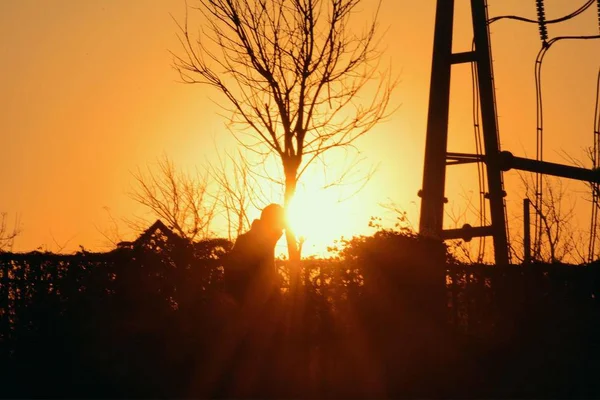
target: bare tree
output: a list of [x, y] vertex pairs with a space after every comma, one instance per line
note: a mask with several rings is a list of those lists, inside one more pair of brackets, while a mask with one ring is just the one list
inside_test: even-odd
[[[103, 208], [108, 218], [108, 226], [101, 228], [99, 226], [95, 225], [96, 230], [103, 236], [105, 240], [103, 245], [108, 248], [112, 248], [117, 247], [119, 243], [124, 242], [124, 236], [120, 229], [119, 224], [122, 220], [121, 221], [114, 217], [111, 210], [109, 206], [104, 206]], [[142, 231], [135, 225], [136, 231]]]
[[14, 241], [21, 231], [21, 227], [19, 217], [17, 216], [12, 227], [9, 227], [9, 220], [8, 215], [5, 211], [0, 214], [0, 252], [5, 251], [12, 251], [14, 245]]
[[259, 184], [260, 176], [253, 172], [246, 158], [238, 151], [237, 155], [226, 153], [222, 154], [217, 151], [217, 163], [208, 164], [209, 175], [217, 186], [219, 190], [214, 197], [219, 212], [225, 216], [227, 227], [228, 238], [231, 242], [250, 227], [251, 223], [249, 212], [249, 208], [261, 209], [267, 202]]
[[534, 260], [539, 261], [553, 263], [570, 261], [585, 262], [585, 250], [581, 247], [583, 242], [574, 223], [575, 211], [575, 205], [568, 195], [568, 188], [563, 185], [561, 179], [544, 176], [543, 194], [540, 201], [536, 202], [535, 186], [532, 179], [528, 179], [531, 175], [519, 174], [525, 193], [525, 197], [529, 199], [532, 207], [532, 212], [538, 216], [539, 225], [533, 235], [532, 248], [532, 256]]
[[[592, 214], [590, 220], [590, 231], [588, 234], [588, 250], [587, 261], [592, 262], [598, 259], [598, 235], [599, 231], [598, 218], [598, 212], [600, 208], [600, 186], [598, 183], [586, 182], [589, 192], [582, 198], [586, 201], [590, 201], [592, 208]], [[598, 172], [600, 160], [599, 161], [600, 147], [598, 141], [600, 138], [600, 118], [597, 114], [595, 124], [595, 141], [594, 146], [583, 148], [584, 156], [583, 160], [574, 157], [563, 151], [562, 155], [565, 160], [581, 168], [590, 168]], [[600, 73], [598, 84], [600, 85]], [[596, 112], [600, 115], [600, 109]]]
[[194, 174], [178, 171], [173, 163], [166, 155], [157, 162], [154, 170], [149, 165], [144, 173], [140, 168], [133, 175], [135, 182], [133, 190], [129, 194], [131, 199], [144, 206], [150, 217], [137, 217], [133, 220], [128, 220], [128, 225], [136, 230], [143, 231], [157, 218], [162, 220], [169, 228], [182, 237], [192, 240], [206, 238], [210, 233], [210, 225], [214, 217], [217, 204], [208, 193], [208, 174], [201, 175], [197, 170]]
[[251, 172], [251, 167], [240, 151], [235, 155], [221, 152], [216, 148], [217, 162], [207, 162], [200, 169], [206, 172], [202, 174], [196, 170], [194, 174], [182, 173], [171, 159], [164, 155], [154, 166], [148, 166], [144, 172], [140, 169], [133, 173], [134, 185], [128, 196], [145, 207], [146, 215], [142, 217], [138, 216], [131, 219], [118, 219], [114, 217], [109, 207], [104, 207], [108, 220], [108, 225], [102, 228], [96, 227], [97, 231], [104, 237], [106, 246], [113, 247], [124, 241], [124, 235], [120, 228], [120, 223], [124, 223], [138, 233], [143, 231], [158, 218], [182, 237], [192, 240], [199, 238], [203, 239], [214, 233], [210, 229], [218, 215], [223, 215], [226, 226], [228, 239], [232, 241], [250, 227], [250, 208], [261, 209], [266, 205], [265, 196], [258, 183], [260, 176]]
[[[388, 115], [389, 99], [396, 84], [388, 71], [379, 73], [380, 52], [376, 32], [377, 15], [358, 33], [352, 32], [351, 25], [359, 26], [364, 19], [359, 0], [197, 0], [197, 7], [206, 22], [197, 38], [189, 28], [187, 10], [184, 24], [179, 24], [182, 55], [174, 54], [174, 62], [184, 82], [206, 84], [213, 87], [225, 97], [224, 111], [229, 115], [230, 127], [238, 142], [248, 149], [265, 156], [275, 153], [280, 159], [283, 172], [284, 202], [287, 209], [292, 199], [299, 179], [313, 161], [322, 160], [324, 153], [334, 148], [353, 147], [355, 141]], [[298, 244], [293, 233], [288, 230], [286, 236], [291, 260], [299, 259]], [[374, 91], [366, 94], [372, 82]]]

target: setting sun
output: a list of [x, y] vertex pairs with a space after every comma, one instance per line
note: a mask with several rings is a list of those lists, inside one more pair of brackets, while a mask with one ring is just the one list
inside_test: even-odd
[[350, 227], [357, 224], [353, 220], [348, 218], [347, 208], [352, 207], [353, 199], [343, 201], [339, 200], [340, 190], [335, 188], [323, 189], [318, 186], [299, 187], [291, 203], [287, 214], [288, 222], [298, 238], [305, 241], [303, 255], [326, 254], [327, 247], [336, 239], [349, 232], [355, 232]]

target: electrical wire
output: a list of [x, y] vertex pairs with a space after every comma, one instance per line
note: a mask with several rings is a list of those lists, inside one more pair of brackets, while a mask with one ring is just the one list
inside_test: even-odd
[[[538, 24], [540, 32], [540, 37], [543, 44], [536, 58], [535, 65], [536, 105], [536, 158], [539, 162], [543, 160], [543, 108], [541, 78], [542, 62], [549, 48], [555, 43], [562, 40], [580, 40], [599, 39], [600, 35], [588, 36], [565, 36], [557, 37], [547, 40], [548, 36], [546, 25], [560, 23], [576, 17], [584, 12], [596, 2], [598, 6], [598, 12], [599, 30], [600, 28], [600, 0], [588, 0], [580, 7], [574, 11], [562, 17], [548, 20], [546, 20], [544, 8], [543, 0], [536, 0], [536, 7], [538, 16], [538, 20], [531, 19], [514, 15], [505, 15], [492, 18], [487, 20], [489, 25], [499, 20], [508, 19], [524, 22]], [[543, 179], [542, 174], [536, 172], [535, 187], [535, 196], [536, 210], [540, 210], [540, 212], [535, 213], [534, 226], [536, 227], [534, 241], [536, 248], [534, 251], [534, 259], [539, 257], [541, 250], [541, 239], [542, 227], [540, 214], [543, 202]], [[598, 124], [597, 121], [600, 117], [596, 116], [595, 123], [595, 129]], [[596, 139], [594, 143], [595, 148], [600, 147], [600, 143], [596, 144]]]
[[[472, 62], [471, 65], [472, 91], [473, 108], [472, 106], [476, 154], [479, 156], [483, 155], [482, 135], [481, 132], [480, 125], [479, 90], [479, 80], [476, 71], [476, 64]], [[487, 213], [485, 198], [486, 186], [486, 182], [484, 178], [484, 163], [480, 162], [477, 162], [478, 183], [479, 191], [479, 225], [483, 227], [486, 223], [486, 211]], [[478, 254], [477, 260], [481, 263], [485, 251], [486, 237], [484, 236], [479, 239]], [[472, 46], [472, 51], [476, 50], [474, 40]]]
[[[589, 8], [596, 0], [587, 0], [581, 7], [573, 12], [562, 17], [544, 21], [547, 24], [554, 24], [566, 21], [575, 17], [579, 15]], [[516, 20], [523, 22], [538, 24], [539, 21], [532, 19], [514, 15], [504, 15], [500, 16], [494, 17], [488, 20], [488, 24], [504, 19]], [[597, 0], [599, 4], [600, 0]], [[598, 8], [600, 9], [600, 4]]]
[[[577, 36], [561, 36], [553, 38], [543, 44], [536, 58], [535, 65], [536, 106], [536, 160], [543, 161], [543, 130], [544, 128], [542, 87], [541, 82], [542, 74], [541, 76], [543, 61], [545, 56], [553, 44], [563, 40], [587, 40], [600, 39], [600, 35], [592, 35], [586, 36], [581, 35]], [[536, 242], [536, 248], [534, 254], [535, 257], [539, 257], [541, 250], [541, 241], [542, 229], [541, 218], [543, 203], [543, 179], [542, 174], [536, 172], [535, 189], [535, 199], [536, 211], [534, 220], [535, 232], [534, 244]]]
[[[547, 41], [543, 41], [543, 45], [536, 58], [535, 65], [535, 70], [536, 110], [536, 161], [543, 161], [543, 98], [541, 88], [541, 75], [542, 63], [549, 46]], [[534, 195], [535, 211], [534, 218], [534, 240], [533, 242], [535, 246], [533, 256], [533, 260], [539, 260], [541, 255], [542, 228], [541, 217], [543, 202], [543, 178], [541, 173], [535, 172]]]
[[[598, 210], [600, 206], [599, 192], [600, 186], [598, 183], [591, 183], [592, 195], [592, 212], [589, 243], [588, 260], [590, 263], [594, 261], [595, 243], [597, 238], [598, 216]], [[594, 138], [592, 158], [593, 168], [595, 171], [598, 167], [598, 163], [600, 160], [600, 85], [600, 68], [599, 70], [597, 79], [594, 122]], [[598, 0], [600, 10], [600, 0], [599, 1]]]
[[[592, 197], [592, 209], [588, 255], [588, 262], [594, 262], [596, 247], [596, 242], [598, 234], [598, 210], [600, 207], [600, 197], [599, 193], [600, 187], [599, 183], [591, 183]], [[594, 137], [592, 159], [593, 169], [597, 171], [600, 158], [600, 69], [599, 69], [597, 81], [594, 122]], [[597, 0], [598, 27], [600, 33], [600, 0]]]

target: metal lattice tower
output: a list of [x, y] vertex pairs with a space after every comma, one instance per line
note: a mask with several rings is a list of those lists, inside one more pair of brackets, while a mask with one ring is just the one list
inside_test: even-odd
[[[454, 16], [454, 0], [437, 0], [431, 79], [423, 180], [420, 225], [421, 234], [443, 239], [466, 238], [477, 236], [493, 236], [495, 264], [508, 264], [509, 260], [503, 185], [497, 124], [487, 16], [487, 7], [486, 0], [471, 0], [471, 11], [475, 45], [474, 50], [460, 53], [452, 53], [452, 43]], [[447, 164], [463, 164], [469, 162], [485, 162], [489, 192], [487, 196], [490, 205], [491, 225], [476, 227], [465, 226], [461, 229], [443, 230], [444, 196]], [[483, 130], [484, 154], [447, 153], [451, 65], [470, 62], [475, 63], [479, 88], [479, 93]]]
[[[540, 110], [538, 110], [538, 155], [536, 160], [513, 156], [509, 151], [500, 151], [489, 35], [489, 22], [487, 12], [487, 0], [470, 0], [474, 40], [474, 47], [472, 51], [452, 53], [452, 42], [454, 18], [454, 0], [437, 0], [426, 140], [423, 185], [420, 194], [421, 198], [420, 233], [425, 236], [441, 239], [452, 239], [461, 238], [468, 240], [474, 237], [492, 236], [493, 240], [495, 263], [499, 265], [509, 264], [508, 233], [504, 198], [503, 171], [514, 169], [578, 180], [600, 184], [600, 171], [543, 161], [541, 154], [541, 137]], [[488, 191], [484, 196], [489, 203], [491, 224], [473, 227], [467, 224], [459, 229], [443, 229], [444, 205], [448, 200], [444, 197], [447, 165], [484, 162]], [[477, 154], [447, 152], [451, 69], [454, 64], [471, 63], [474, 67], [483, 131], [483, 151]], [[545, 18], [543, 0], [536, 0], [538, 21], [524, 20], [538, 23], [543, 46], [536, 61], [541, 69], [541, 59], [552, 44], [562, 39], [599, 39], [600, 36], [571, 36], [548, 39], [547, 24], [560, 22], [575, 17], [592, 5], [592, 0], [568, 16], [550, 21]], [[600, 125], [597, 111], [595, 127], [597, 133]], [[600, 0], [598, 2], [599, 23], [600, 25]], [[538, 107], [541, 100], [538, 93]]]

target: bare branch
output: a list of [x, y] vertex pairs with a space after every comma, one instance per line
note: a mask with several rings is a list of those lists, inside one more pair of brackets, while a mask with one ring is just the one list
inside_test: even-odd
[[251, 207], [260, 208], [268, 203], [265, 195], [261, 190], [262, 185], [258, 184], [259, 176], [253, 173], [247, 157], [240, 151], [235, 155], [227, 153], [222, 154], [217, 150], [218, 164], [209, 164], [208, 169], [210, 177], [219, 186], [219, 191], [214, 197], [215, 202], [218, 206], [219, 213], [225, 216], [227, 223], [228, 238], [232, 240], [250, 227], [251, 222], [248, 212]]
[[580, 255], [585, 253], [581, 247], [584, 242], [579, 240], [580, 232], [574, 224], [575, 212], [575, 203], [567, 196], [569, 192], [560, 179], [551, 179], [548, 175], [544, 177], [543, 195], [541, 203], [535, 204], [535, 186], [531, 180], [531, 175], [519, 174], [525, 193], [525, 197], [529, 199], [534, 212], [539, 216], [542, 235], [536, 237], [532, 246], [534, 260], [551, 263], [580, 261]]
[[9, 225], [9, 220], [7, 212], [0, 212], [0, 252], [7, 251], [12, 251], [16, 237], [21, 233], [21, 224], [19, 215], [16, 215], [14, 222], [10, 228]]
[[178, 172], [169, 157], [163, 156], [152, 169], [149, 165], [144, 173], [140, 168], [133, 175], [135, 188], [129, 193], [130, 198], [145, 208], [149, 215], [145, 217], [136, 217], [125, 222], [136, 231], [144, 230], [155, 219], [160, 219], [176, 233], [182, 237], [192, 240], [202, 239], [208, 237], [210, 233], [210, 226], [216, 211], [216, 202], [211, 202], [207, 191], [208, 181], [208, 174], [201, 174], [197, 171], [193, 174]]

